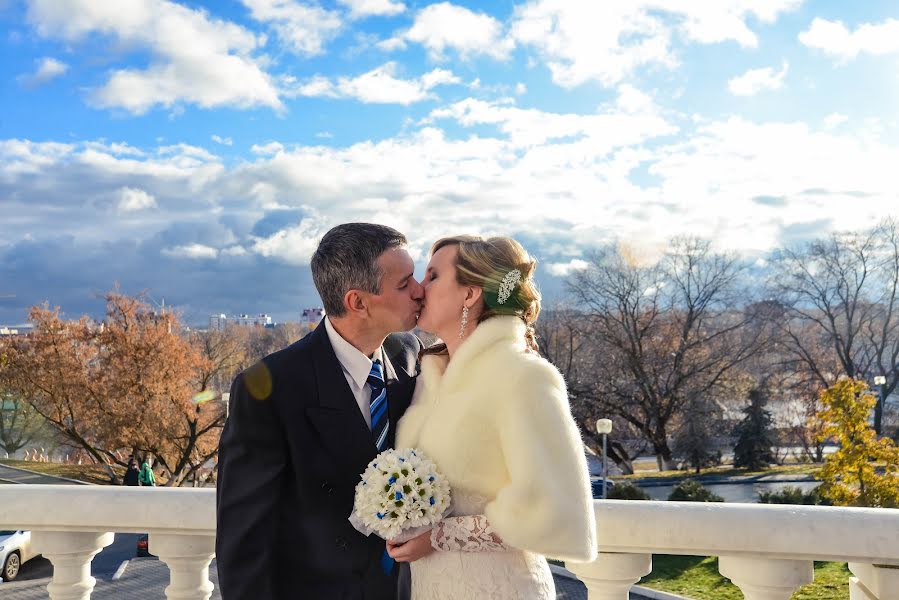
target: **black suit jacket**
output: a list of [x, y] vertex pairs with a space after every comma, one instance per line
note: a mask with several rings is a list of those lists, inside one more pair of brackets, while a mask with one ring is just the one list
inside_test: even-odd
[[[322, 599], [327, 600], [394, 600], [396, 596], [396, 574], [386, 575], [380, 564], [386, 543], [374, 534], [366, 538], [348, 523], [354, 500], [354, 488], [366, 466], [377, 454], [376, 446], [329, 341], [323, 323], [316, 330], [294, 344], [267, 357], [236, 377], [231, 387], [230, 413], [221, 437], [218, 468], [216, 553], [220, 587], [224, 600]], [[414, 387], [420, 341], [412, 334], [392, 334], [385, 342], [383, 350], [390, 428], [388, 444], [393, 445], [395, 427], [410, 401]]]

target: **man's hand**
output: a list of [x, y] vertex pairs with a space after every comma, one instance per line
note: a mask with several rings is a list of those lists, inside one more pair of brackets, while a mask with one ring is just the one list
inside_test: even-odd
[[434, 552], [430, 538], [431, 534], [431, 529], [402, 544], [397, 544], [387, 540], [387, 551], [389, 555], [398, 562], [413, 562], [422, 558]]

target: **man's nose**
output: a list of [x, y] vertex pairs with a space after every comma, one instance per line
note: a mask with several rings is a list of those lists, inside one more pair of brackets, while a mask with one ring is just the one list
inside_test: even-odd
[[417, 300], [421, 300], [424, 296], [424, 289], [423, 285], [413, 278], [413, 281], [415, 281], [415, 285], [413, 287], [413, 298]]

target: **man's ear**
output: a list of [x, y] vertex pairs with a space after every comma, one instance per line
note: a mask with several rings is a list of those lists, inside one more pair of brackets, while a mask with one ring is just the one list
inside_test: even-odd
[[367, 297], [359, 290], [351, 289], [344, 295], [344, 305], [349, 315], [350, 314], [355, 314], [368, 313]]

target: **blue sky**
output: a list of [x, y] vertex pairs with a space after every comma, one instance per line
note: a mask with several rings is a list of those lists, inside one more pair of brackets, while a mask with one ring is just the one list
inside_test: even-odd
[[515, 235], [541, 260], [541, 283], [550, 298], [560, 295], [564, 279], [595, 245], [618, 241], [654, 253], [672, 235], [700, 235], [750, 258], [836, 230], [869, 226], [899, 207], [899, 8], [893, 3], [784, 0], [698, 0], [433, 2], [393, 0], [255, 0], [181, 3], [156, 0], [0, 0], [2, 110], [0, 135], [0, 325], [23, 322], [27, 307], [46, 300], [73, 316], [103, 310], [95, 296], [119, 282], [127, 292], [145, 291], [180, 308], [190, 323], [204, 323], [209, 313], [270, 313], [278, 320], [295, 319], [304, 306], [318, 305], [307, 262], [321, 234], [340, 221], [365, 220], [387, 223], [407, 233], [421, 273], [431, 241], [461, 232]]

